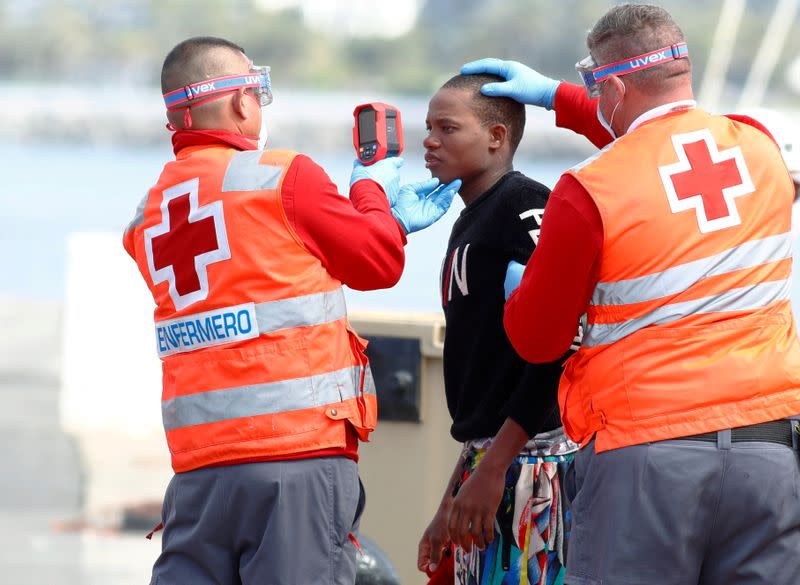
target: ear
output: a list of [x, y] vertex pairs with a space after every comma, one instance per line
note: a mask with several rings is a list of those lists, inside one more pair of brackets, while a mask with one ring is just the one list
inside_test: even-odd
[[606, 88], [609, 93], [608, 95], [616, 101], [622, 100], [625, 96], [626, 91], [626, 87], [622, 80], [617, 75], [612, 75], [606, 80], [606, 84], [610, 87]]
[[489, 134], [490, 138], [489, 145], [490, 150], [496, 150], [502, 147], [508, 141], [508, 128], [503, 124], [495, 124], [489, 128]]
[[184, 129], [184, 119], [185, 113], [184, 109], [179, 111], [167, 111], [166, 115], [168, 122], [168, 129], [170, 125], [171, 126], [176, 129]]
[[233, 95], [231, 102], [232, 107], [237, 116], [244, 120], [248, 119], [250, 115], [247, 102], [250, 98], [245, 95], [246, 88], [239, 88]]

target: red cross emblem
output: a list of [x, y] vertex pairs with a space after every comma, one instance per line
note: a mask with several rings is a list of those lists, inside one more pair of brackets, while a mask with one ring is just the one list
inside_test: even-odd
[[741, 218], [733, 198], [755, 191], [741, 148], [737, 146], [720, 151], [710, 131], [703, 130], [671, 136], [678, 159], [677, 163], [658, 167], [673, 214], [694, 208], [701, 233], [706, 233], [741, 224]]
[[200, 208], [198, 198], [199, 179], [196, 178], [164, 190], [160, 208], [162, 217], [161, 223], [144, 230], [146, 252], [151, 276], [154, 284], [169, 282], [169, 292], [177, 311], [207, 297], [209, 290], [207, 268], [209, 264], [229, 259], [230, 254], [224, 220], [222, 201], [216, 201]]

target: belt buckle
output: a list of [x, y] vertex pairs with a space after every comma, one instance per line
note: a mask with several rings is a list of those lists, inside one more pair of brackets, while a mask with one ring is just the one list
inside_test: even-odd
[[800, 420], [791, 419], [790, 422], [792, 429], [792, 434], [791, 432], [792, 440], [792, 445], [794, 449], [800, 451]]

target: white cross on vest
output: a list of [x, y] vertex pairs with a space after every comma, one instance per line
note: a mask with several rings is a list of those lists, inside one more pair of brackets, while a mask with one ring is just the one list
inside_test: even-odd
[[677, 213], [691, 209], [695, 210], [700, 231], [706, 233], [741, 224], [741, 218], [733, 198], [755, 191], [741, 148], [737, 146], [720, 151], [710, 131], [704, 130], [671, 136], [679, 162], [659, 167], [659, 171], [664, 185], [672, 212]]
[[210, 264], [229, 259], [230, 253], [225, 226], [222, 203], [218, 201], [200, 207], [198, 199], [199, 179], [195, 178], [165, 190], [160, 207], [162, 218], [161, 223], [144, 230], [146, 254], [151, 277], [154, 284], [169, 282], [169, 293], [177, 311], [208, 297], [209, 288], [207, 268]]

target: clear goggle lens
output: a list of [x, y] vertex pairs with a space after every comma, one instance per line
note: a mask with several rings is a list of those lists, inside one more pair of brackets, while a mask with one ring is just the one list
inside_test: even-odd
[[273, 102], [273, 96], [271, 88], [270, 66], [259, 66], [251, 65], [250, 73], [257, 76], [258, 76], [258, 86], [254, 87], [255, 92], [261, 106], [263, 107]]
[[602, 87], [603, 81], [598, 82], [595, 78], [594, 71], [598, 66], [592, 56], [590, 55], [578, 62], [575, 66], [577, 72], [583, 83], [590, 98], [595, 98], [599, 96]]

